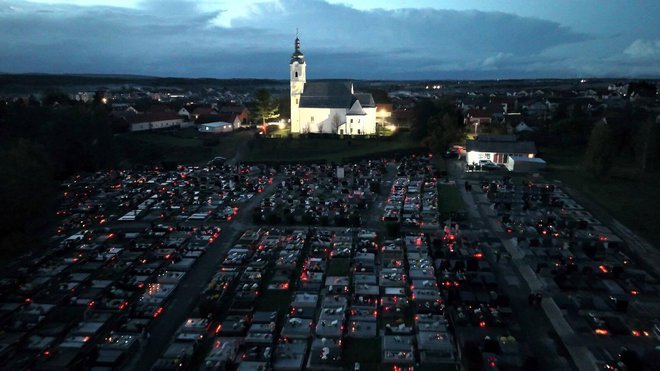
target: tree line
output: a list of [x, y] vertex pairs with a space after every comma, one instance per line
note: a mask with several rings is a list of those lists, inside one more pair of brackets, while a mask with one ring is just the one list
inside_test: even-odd
[[91, 172], [116, 166], [118, 156], [107, 109], [98, 101], [86, 104], [71, 102], [66, 96], [55, 91], [45, 95], [41, 103], [34, 99], [0, 102], [0, 168], [4, 176], [0, 186], [0, 203], [3, 207], [0, 217], [0, 257], [22, 252], [38, 245], [40, 238], [48, 234], [46, 228], [54, 215], [59, 183], [71, 175], [80, 172]]
[[465, 127], [463, 120], [463, 115], [456, 105], [447, 100], [422, 100], [417, 103], [414, 109], [414, 117], [411, 123], [411, 137], [418, 140], [434, 154], [443, 154], [453, 144], [461, 143], [464, 141]]

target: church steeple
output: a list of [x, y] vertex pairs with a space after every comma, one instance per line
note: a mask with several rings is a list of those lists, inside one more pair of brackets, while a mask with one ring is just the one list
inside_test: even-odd
[[301, 52], [300, 47], [300, 40], [297, 34], [296, 36], [294, 48], [294, 51], [291, 57], [291, 62], [289, 63], [299, 62], [297, 63], [303, 64], [305, 63], [304, 58], [304, 54]]
[[291, 122], [291, 132], [296, 133], [300, 133], [300, 122], [299, 109], [300, 99], [303, 92], [306, 81], [306, 65], [303, 54], [300, 49], [300, 40], [298, 36], [298, 32], [296, 32], [296, 37], [294, 47], [294, 51], [291, 56], [290, 67], [290, 80]]

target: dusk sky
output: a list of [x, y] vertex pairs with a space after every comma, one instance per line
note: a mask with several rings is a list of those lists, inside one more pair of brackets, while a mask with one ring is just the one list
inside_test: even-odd
[[0, 73], [91, 73], [191, 77], [288, 79], [288, 65], [298, 27], [310, 78], [397, 79], [454, 79], [620, 77], [660, 77], [660, 0], [622, 0], [391, 0], [325, 0], [238, 0], [234, 1], [188, 0], [0, 0]]

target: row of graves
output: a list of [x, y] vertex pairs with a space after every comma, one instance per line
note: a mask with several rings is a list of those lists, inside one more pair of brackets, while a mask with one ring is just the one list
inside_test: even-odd
[[440, 226], [439, 221], [437, 183], [437, 178], [433, 176], [434, 172], [428, 157], [420, 156], [418, 157], [407, 157], [402, 159], [397, 168], [397, 176], [392, 185], [389, 196], [385, 203], [381, 220], [390, 223], [401, 223], [404, 229], [413, 230], [421, 229], [430, 231], [437, 230]]
[[[276, 230], [247, 230], [230, 250], [206, 290], [195, 316], [185, 321], [154, 369], [170, 369], [175, 366], [189, 369], [240, 370], [305, 370], [380, 369], [411, 369], [417, 365], [429, 370], [456, 369], [458, 356], [431, 258], [427, 239], [423, 234], [412, 233], [400, 239], [383, 241], [377, 233], [368, 230], [346, 229]], [[185, 337], [194, 323], [205, 329], [194, 336]]]
[[120, 367], [128, 362], [138, 344], [153, 322], [167, 307], [182, 280], [219, 236], [221, 227], [211, 223], [214, 218], [226, 219], [224, 208], [231, 206], [227, 214], [235, 215], [239, 204], [249, 199], [271, 181], [271, 172], [261, 168], [210, 167], [181, 167], [168, 171], [161, 169], [126, 171], [108, 171], [73, 177], [64, 183], [57, 230], [42, 252], [21, 257], [6, 266], [0, 281], [0, 328], [0, 358], [13, 368], [64, 369], [94, 367]]
[[288, 295], [291, 283], [295, 278], [300, 265], [307, 235], [306, 231], [283, 231], [271, 228], [270, 230], [246, 230], [227, 252], [218, 270], [206, 287], [194, 316], [184, 321], [159, 359], [153, 366], [154, 370], [194, 369], [225, 370], [229, 369], [252, 370], [266, 369], [272, 364], [273, 350], [279, 329], [278, 321], [282, 316], [275, 310], [260, 310], [259, 303], [273, 296]]
[[533, 354], [524, 354], [521, 344], [511, 329], [519, 327], [510, 305], [510, 298], [501, 288], [493, 264], [486, 259], [486, 254], [497, 250], [500, 244], [488, 232], [449, 222], [441, 233], [430, 236], [431, 244], [430, 256], [433, 260], [450, 324], [456, 337], [457, 347], [461, 350], [462, 364], [485, 369], [497, 369], [522, 370], [526, 367], [524, 363], [526, 357]]
[[373, 201], [374, 195], [380, 188], [380, 180], [385, 171], [385, 164], [380, 161], [364, 161], [359, 163], [341, 166], [327, 165], [291, 165], [285, 166], [283, 171], [286, 177], [277, 183], [275, 191], [271, 196], [263, 200], [261, 204], [253, 212], [253, 221], [258, 224], [306, 225], [329, 226], [359, 226], [361, 222], [361, 216]]
[[641, 364], [652, 365], [650, 359], [660, 356], [657, 346], [659, 339], [660, 298], [657, 277], [635, 262], [645, 258], [639, 255], [634, 260], [621, 239], [561, 189], [552, 184], [514, 184], [507, 178], [483, 183], [481, 188], [496, 212], [504, 230], [509, 234], [538, 278], [542, 281], [550, 298], [561, 309], [564, 319], [576, 336], [583, 340], [583, 344], [593, 344], [587, 348], [595, 365], [609, 369], [634, 369]]
[[129, 225], [137, 221], [155, 224], [230, 220], [240, 205], [261, 191], [272, 182], [273, 171], [262, 167], [209, 166], [205, 167], [180, 166], [175, 170], [166, 171], [162, 169], [113, 171], [100, 172], [84, 177], [79, 175], [71, 178], [63, 184], [62, 203], [56, 214], [60, 218], [56, 236], [63, 236], [77, 230], [103, 227], [118, 223]]
[[119, 229], [88, 230], [78, 233], [74, 239], [66, 238], [55, 248], [37, 258], [19, 261], [4, 273], [1, 290], [0, 315], [3, 332], [0, 341], [3, 359], [16, 369], [30, 368], [59, 370], [93, 367], [120, 367], [128, 361], [155, 319], [164, 311], [181, 282], [219, 235], [221, 228], [214, 226], [199, 226], [189, 230], [148, 228], [141, 232], [125, 232]]

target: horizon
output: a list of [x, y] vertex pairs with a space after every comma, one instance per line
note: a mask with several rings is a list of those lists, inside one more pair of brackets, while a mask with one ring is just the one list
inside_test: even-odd
[[[544, 77], [522, 78], [502, 78], [464, 79], [442, 78], [414, 79], [366, 79], [337, 77], [329, 78], [316, 78], [308, 79], [308, 81], [324, 81], [328, 80], [351, 81], [378, 82], [427, 82], [431, 81], [442, 82], [483, 82], [530, 81], [554, 81], [586, 80], [585, 83], [602, 80], [614, 80], [637, 81], [648, 80], [660, 82], [660, 75], [658, 76], [646, 76], [626, 77], [622, 76], [602, 77], [598, 76], [594, 77], [587, 76], [571, 77]], [[109, 73], [58, 73], [36, 72], [14, 73], [0, 71], [0, 76], [4, 76], [65, 77], [102, 78], [109, 78], [128, 79], [132, 78], [149, 79], [170, 79], [193, 80], [261, 80], [288, 83], [289, 79], [285, 78], [237, 77], [219, 77], [203, 76], [197, 77], [175, 76], [141, 75], [137, 74]]]

